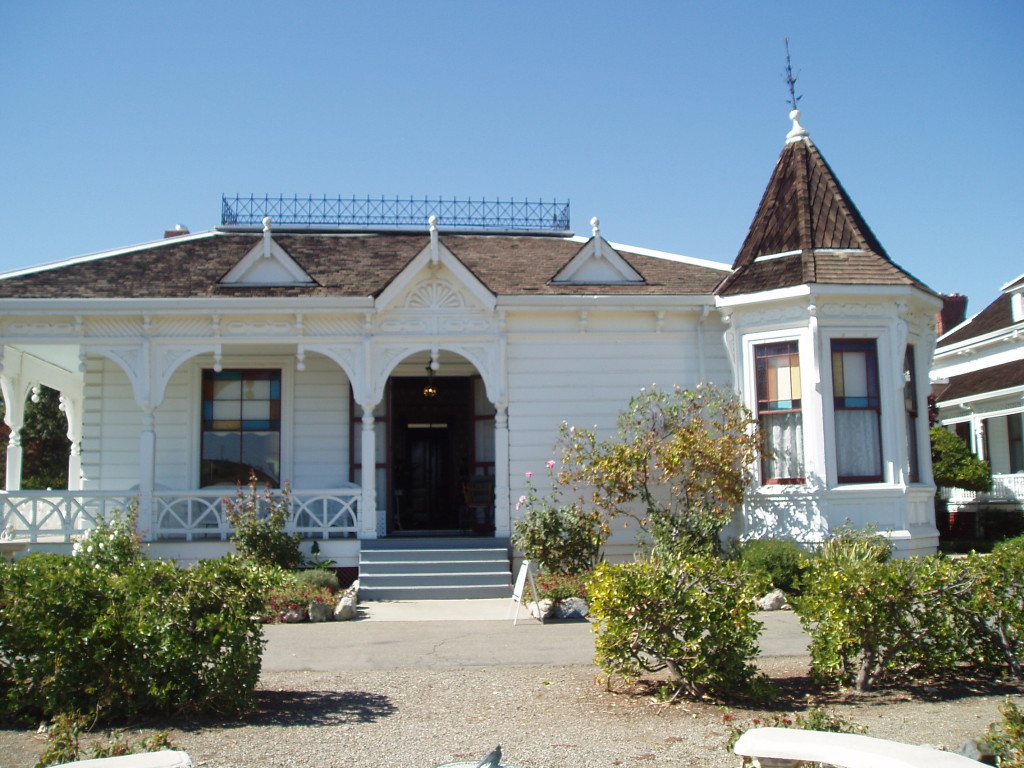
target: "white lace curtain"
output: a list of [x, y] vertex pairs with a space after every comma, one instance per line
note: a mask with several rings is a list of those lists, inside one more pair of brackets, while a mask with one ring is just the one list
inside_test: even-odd
[[835, 418], [837, 438], [837, 468], [840, 481], [846, 478], [872, 478], [881, 476], [881, 448], [879, 416], [877, 411], [870, 409], [842, 409], [836, 411]]
[[762, 429], [771, 458], [765, 458], [764, 463], [765, 477], [772, 479], [792, 479], [804, 477], [804, 450], [802, 413], [791, 413], [766, 414], [761, 417]]

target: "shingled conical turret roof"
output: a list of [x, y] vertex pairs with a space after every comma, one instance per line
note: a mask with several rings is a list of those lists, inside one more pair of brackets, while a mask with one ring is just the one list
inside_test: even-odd
[[795, 110], [790, 115], [793, 125], [743, 245], [733, 265], [735, 271], [716, 288], [717, 295], [737, 295], [813, 283], [841, 285], [911, 285], [932, 291], [892, 262], [799, 122], [800, 113]]

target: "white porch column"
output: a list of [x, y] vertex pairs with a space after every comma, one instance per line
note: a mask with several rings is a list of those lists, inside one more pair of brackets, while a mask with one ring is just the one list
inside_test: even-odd
[[143, 407], [142, 429], [140, 433], [139, 454], [139, 488], [138, 511], [138, 530], [143, 539], [151, 541], [156, 538], [153, 502], [153, 494], [155, 482], [155, 449], [154, 408], [148, 401]]
[[501, 538], [511, 536], [511, 528], [509, 494], [510, 490], [509, 465], [509, 439], [507, 403], [503, 397], [495, 406], [496, 410], [494, 419], [495, 431], [495, 536]]
[[0, 387], [2, 391], [5, 408], [4, 422], [10, 429], [9, 441], [6, 453], [6, 490], [20, 490], [23, 459], [23, 450], [20, 432], [24, 424], [25, 402], [24, 394], [20, 385], [20, 376], [11, 376], [0, 374]]
[[361, 483], [362, 493], [360, 505], [360, 539], [374, 539], [378, 537], [375, 481], [376, 477], [376, 448], [375, 421], [373, 413], [374, 403], [367, 402], [360, 405], [363, 411], [362, 420], [361, 449]]
[[81, 490], [82, 485], [81, 454], [82, 424], [82, 399], [62, 392], [60, 398], [60, 408], [64, 413], [68, 423], [67, 436], [70, 442], [70, 450], [68, 466], [68, 490]]

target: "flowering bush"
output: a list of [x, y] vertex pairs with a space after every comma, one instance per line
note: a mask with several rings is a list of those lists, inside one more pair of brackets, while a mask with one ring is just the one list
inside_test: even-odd
[[254, 472], [245, 488], [239, 484], [236, 498], [223, 500], [227, 519], [234, 529], [233, 540], [238, 551], [242, 556], [263, 564], [275, 566], [287, 570], [297, 567], [304, 560], [299, 548], [300, 536], [296, 533], [288, 534], [283, 530], [291, 510], [290, 490], [286, 484], [280, 496], [275, 496], [267, 485], [261, 492]]
[[111, 572], [120, 572], [138, 563], [142, 558], [141, 543], [136, 529], [137, 517], [137, 504], [133, 503], [125, 513], [115, 509], [109, 521], [104, 517], [99, 517], [95, 527], [81, 535], [73, 544], [72, 554], [82, 565], [96, 569], [105, 569]]
[[549, 599], [555, 602], [575, 597], [587, 599], [586, 580], [589, 574], [566, 574], [542, 572], [537, 575], [535, 582], [539, 599]]
[[285, 614], [291, 611], [301, 612], [303, 619], [308, 618], [308, 607], [313, 603], [334, 605], [335, 599], [333, 593], [326, 587], [309, 584], [297, 578], [295, 574], [287, 574], [279, 582], [273, 585], [267, 593], [262, 612], [262, 620], [266, 623], [278, 623], [282, 621]]
[[[527, 493], [520, 497], [515, 509], [526, 511], [514, 524], [512, 543], [528, 560], [536, 562], [540, 570], [554, 574], [579, 574], [590, 570], [601, 557], [601, 549], [610, 532], [607, 525], [597, 512], [585, 512], [576, 504], [560, 505], [552, 477], [553, 490], [550, 497], [539, 498], [532, 482], [533, 473], [527, 472], [526, 477]], [[555, 465], [555, 461], [548, 461], [547, 468], [550, 476]]]

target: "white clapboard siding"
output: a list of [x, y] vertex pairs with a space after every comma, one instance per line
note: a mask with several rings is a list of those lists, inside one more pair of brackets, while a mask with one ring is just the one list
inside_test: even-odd
[[305, 361], [305, 370], [296, 372], [294, 376], [293, 431], [293, 473], [291, 479], [293, 488], [332, 488], [348, 480], [349, 456], [349, 388], [348, 381], [341, 369], [333, 362], [321, 356], [309, 355]]

